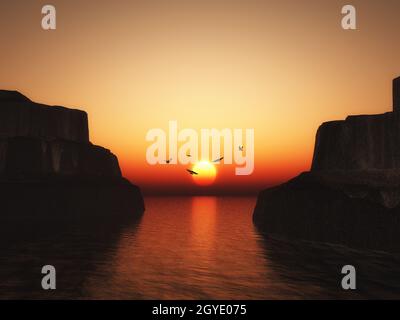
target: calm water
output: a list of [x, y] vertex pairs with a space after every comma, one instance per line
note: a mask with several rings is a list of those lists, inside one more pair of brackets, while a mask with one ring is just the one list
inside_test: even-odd
[[[44, 224], [37, 226], [22, 226], [25, 237], [18, 235], [11, 229], [3, 226], [2, 233], [0, 268], [0, 298], [136, 299], [259, 299], [350, 298], [400, 298], [400, 257], [385, 253], [357, 251], [334, 246], [278, 241], [263, 237], [252, 224], [251, 214], [255, 204], [255, 198], [207, 197], [150, 197], [145, 199], [146, 211], [141, 220], [128, 223], [111, 223], [81, 224], [79, 228], [68, 226], [56, 230]], [[347, 292], [340, 289], [341, 267], [346, 264], [353, 264], [357, 269], [357, 291]], [[51, 292], [41, 290], [41, 265], [52, 264], [57, 268], [57, 289]]]

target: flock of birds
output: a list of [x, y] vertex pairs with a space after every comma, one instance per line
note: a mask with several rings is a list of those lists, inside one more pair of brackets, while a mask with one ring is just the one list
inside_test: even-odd
[[[186, 169], [187, 172], [192, 175], [198, 175], [198, 172], [196, 172], [190, 169]], [[211, 161], [214, 163], [218, 163], [225, 158], [223, 157], [219, 157], [221, 158]], [[169, 164], [172, 160], [172, 158], [170, 158], [166, 160], [166, 163]], [[239, 148], [240, 151], [243, 151], [244, 149], [243, 145], [240, 145]], [[191, 157], [191, 155], [190, 154], [186, 154], [187, 157]]]

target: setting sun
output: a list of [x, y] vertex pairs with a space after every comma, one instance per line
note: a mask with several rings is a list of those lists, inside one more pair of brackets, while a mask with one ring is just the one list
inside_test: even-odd
[[197, 174], [192, 175], [195, 182], [196, 183], [204, 186], [212, 184], [215, 180], [216, 176], [216, 169], [214, 165], [208, 161], [201, 161], [199, 162], [198, 162], [194, 165], [192, 170]]

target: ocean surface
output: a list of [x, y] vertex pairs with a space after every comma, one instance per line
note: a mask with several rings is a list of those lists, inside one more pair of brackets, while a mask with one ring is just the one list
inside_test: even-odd
[[[118, 223], [111, 220], [106, 223], [91, 223], [67, 226], [55, 229], [42, 222], [39, 226], [21, 223], [18, 231], [2, 226], [0, 249], [0, 299], [61, 299], [290, 299], [365, 299], [400, 298], [400, 256], [381, 252], [360, 251], [339, 246], [272, 239], [261, 234], [252, 223], [252, 213], [256, 201], [255, 197], [146, 197], [146, 210], [141, 220]], [[347, 291], [341, 289], [342, 267], [349, 264], [355, 266], [357, 274], [357, 290]], [[42, 265], [52, 265], [56, 268], [57, 290], [41, 290]]]

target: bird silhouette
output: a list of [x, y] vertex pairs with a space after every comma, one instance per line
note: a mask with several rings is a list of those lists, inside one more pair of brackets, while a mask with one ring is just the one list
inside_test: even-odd
[[213, 162], [216, 163], [214, 162], [219, 162], [225, 158], [223, 157], [219, 157], [221, 158], [211, 161]]
[[198, 175], [198, 173], [192, 170], [188, 169], [187, 170], [186, 168], [187, 172], [189, 172], [189, 174], [194, 175]]
[[164, 161], [168, 164], [172, 161], [172, 158], [168, 159]]
[[244, 149], [243, 145], [240, 145], [239, 148], [240, 151], [243, 151], [243, 147]]

